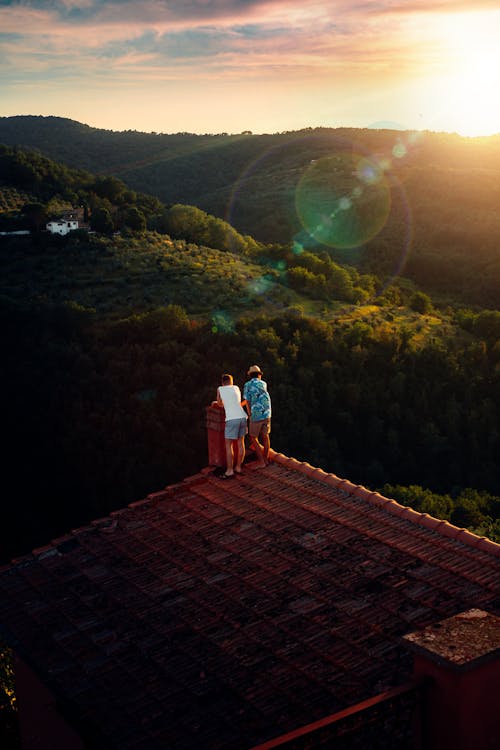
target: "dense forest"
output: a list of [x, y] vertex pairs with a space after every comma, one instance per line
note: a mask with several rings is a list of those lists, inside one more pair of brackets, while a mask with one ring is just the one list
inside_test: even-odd
[[[3, 303], [2, 314], [7, 358], [4, 413], [7, 432], [4, 527], [10, 533], [4, 541], [15, 552], [21, 538], [24, 544], [43, 543], [49, 533], [60, 533], [198, 470], [206, 463], [205, 406], [211, 402], [222, 370], [231, 370], [241, 384], [248, 362], [261, 361], [274, 402], [273, 447], [373, 488], [387, 484], [418, 485], [461, 500], [456, 508], [451, 501], [426, 504], [424, 510], [493, 535], [494, 518], [498, 513], [499, 470], [498, 385], [494, 388], [495, 353], [474, 337], [451, 348], [433, 338], [419, 345], [417, 332], [392, 330], [375, 314], [371, 323], [327, 323], [292, 312], [274, 317], [241, 318], [228, 330], [219, 330], [210, 322], [193, 322], [180, 307], [173, 306], [109, 322], [97, 320], [92, 313], [75, 306], [21, 308]], [[468, 501], [481, 496], [482, 502], [468, 518], [464, 513]]]
[[[169, 204], [135, 191], [115, 176], [99, 176], [53, 162], [45, 156], [13, 146], [0, 147], [0, 222], [5, 226], [30, 226], [30, 236], [0, 236], [1, 275], [0, 292], [4, 358], [2, 385], [6, 429], [4, 515], [0, 542], [2, 561], [197, 471], [206, 464], [205, 408], [212, 400], [222, 371], [231, 371], [240, 385], [250, 362], [261, 364], [273, 399], [273, 448], [383, 492], [425, 511], [499, 540], [500, 450], [500, 312], [485, 294], [484, 304], [466, 305], [462, 291], [446, 287], [447, 259], [432, 245], [444, 268], [438, 282], [422, 283], [387, 271], [387, 257], [382, 251], [364, 268], [361, 253], [333, 253], [329, 247], [291, 238], [285, 243], [257, 240], [198, 207], [175, 202]], [[82, 230], [60, 238], [43, 231], [45, 219], [76, 202], [87, 207], [92, 234]], [[485, 278], [470, 275], [469, 284], [484, 290]], [[372, 219], [366, 202], [358, 206], [369, 223]], [[351, 237], [352, 224], [345, 222], [342, 237]], [[338, 179], [346, 178], [342, 163]]]

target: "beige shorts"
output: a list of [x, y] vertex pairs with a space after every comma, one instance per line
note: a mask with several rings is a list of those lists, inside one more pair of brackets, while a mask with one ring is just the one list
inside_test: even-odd
[[270, 428], [271, 420], [272, 419], [268, 418], [263, 420], [257, 421], [250, 421], [249, 428], [249, 432], [250, 436], [256, 438], [261, 435], [269, 435], [271, 430]]

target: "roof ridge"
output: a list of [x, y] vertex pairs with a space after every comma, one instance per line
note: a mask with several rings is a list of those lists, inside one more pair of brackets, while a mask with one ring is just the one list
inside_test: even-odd
[[[414, 554], [423, 562], [453, 573], [457, 572], [457, 555], [464, 561], [474, 561], [481, 573], [470, 570], [468, 564], [459, 573], [470, 581], [482, 584], [495, 591], [498, 574], [497, 558], [479, 550], [458, 545], [455, 539], [446, 538], [421, 525], [414, 524], [405, 529], [405, 534], [395, 539], [391, 531], [397, 528], [401, 529], [401, 522], [407, 522], [403, 516], [389, 515], [382, 520], [385, 533], [379, 528], [374, 529], [371, 522], [375, 520], [377, 514], [384, 513], [384, 509], [346, 492], [302, 475], [298, 480], [302, 484], [304, 480], [308, 480], [307, 495], [325, 499], [329, 495], [333, 504], [345, 512], [336, 517], [325, 510], [307, 505], [307, 509], [341, 524], [346, 529], [350, 529], [357, 534], [361, 533], [374, 540], [387, 543], [400, 552]], [[298, 486], [287, 467], [276, 464], [276, 469], [285, 472], [279, 479], [280, 486]], [[346, 518], [344, 514], [349, 508], [363, 506], [362, 513], [365, 520]], [[289, 503], [305, 507], [300, 499], [289, 499]], [[435, 550], [431, 553], [422, 543], [423, 538]], [[446, 551], [446, 560], [442, 559], [439, 550]], [[487, 577], [491, 582], [485, 583], [485, 576], [487, 569], [491, 573]], [[453, 564], [449, 562], [449, 553], [454, 555]], [[259, 482], [259, 489], [264, 488], [263, 484]]]
[[451, 538], [473, 548], [488, 553], [495, 557], [500, 557], [500, 545], [486, 537], [481, 537], [466, 529], [458, 527], [445, 520], [436, 518], [426, 513], [421, 513], [392, 499], [386, 497], [361, 485], [356, 485], [348, 480], [313, 466], [307, 462], [302, 462], [271, 450], [271, 457], [273, 461], [332, 487], [334, 487], [383, 509], [392, 514], [405, 519], [413, 523], [434, 531], [447, 538]]

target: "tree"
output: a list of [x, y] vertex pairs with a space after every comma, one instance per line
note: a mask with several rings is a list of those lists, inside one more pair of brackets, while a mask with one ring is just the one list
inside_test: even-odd
[[111, 234], [114, 228], [112, 218], [110, 212], [104, 208], [98, 208], [91, 214], [90, 222], [91, 228], [95, 231], [104, 234]]
[[422, 513], [427, 513], [437, 518], [449, 520], [453, 510], [453, 502], [451, 498], [448, 494], [440, 495], [418, 485], [405, 486], [385, 484], [381, 490], [383, 494], [398, 501], [402, 504], [413, 508]]
[[146, 228], [146, 219], [142, 211], [140, 211], [137, 207], [133, 206], [127, 210], [124, 219], [124, 224], [134, 231], [144, 231]]
[[500, 311], [494, 310], [484, 310], [477, 315], [474, 321], [473, 332], [478, 336], [485, 339], [489, 343], [494, 345], [496, 341], [500, 340]]
[[422, 314], [428, 314], [432, 309], [432, 303], [430, 297], [426, 294], [419, 291], [414, 293], [410, 299], [409, 304], [411, 309], [415, 312]]
[[96, 179], [93, 188], [96, 194], [102, 198], [106, 198], [115, 204], [119, 203], [126, 189], [124, 183], [116, 178], [111, 176], [106, 177], [100, 177]]
[[39, 231], [41, 227], [45, 225], [47, 219], [46, 206], [39, 202], [34, 202], [32, 203], [28, 203], [23, 206], [22, 211], [26, 218], [30, 229], [35, 231]]

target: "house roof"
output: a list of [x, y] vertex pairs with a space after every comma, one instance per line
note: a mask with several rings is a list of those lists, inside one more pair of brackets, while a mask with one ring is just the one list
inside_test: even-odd
[[4, 636], [62, 702], [80, 731], [98, 748], [244, 750], [319, 719], [410, 679], [413, 659], [401, 636], [473, 607], [499, 614], [499, 545], [406, 508], [384, 497], [276, 453], [272, 465], [257, 471], [249, 463], [241, 477], [222, 482], [209, 469], [64, 536], [0, 569], [0, 621]]

